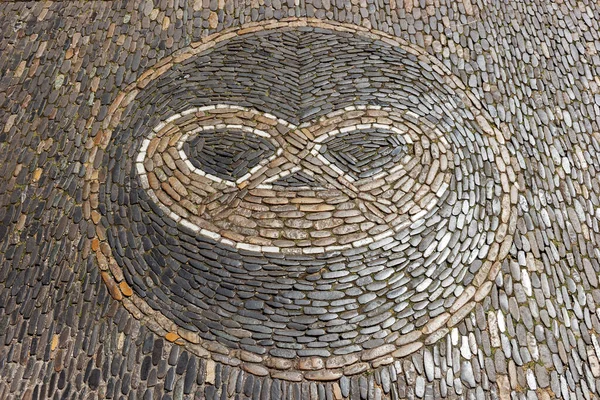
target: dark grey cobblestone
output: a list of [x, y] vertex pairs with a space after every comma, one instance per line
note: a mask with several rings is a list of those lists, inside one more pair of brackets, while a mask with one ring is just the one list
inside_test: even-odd
[[[239, 3], [213, 0], [182, 2], [4, 3], [0, 10], [0, 345], [0, 398], [199, 398], [305, 399], [452, 398], [599, 398], [598, 243], [599, 67], [598, 4], [582, 1], [507, 3], [403, 1], [272, 1]], [[231, 213], [221, 227], [244, 237], [263, 238], [256, 245], [281, 249], [273, 252], [231, 248], [171, 219], [165, 210], [190, 213], [181, 201], [212, 189], [181, 180], [186, 166], [171, 147], [144, 165], [152, 168], [169, 204], [153, 201], [141, 184], [135, 164], [143, 138], [164, 119], [190, 107], [224, 103], [255, 109], [299, 126], [351, 105], [378, 105], [408, 109], [401, 122], [426, 133], [437, 127], [448, 140], [449, 188], [424, 218], [381, 242], [361, 245], [358, 241], [380, 234], [389, 225], [390, 206], [405, 203], [440, 157], [434, 141], [397, 149], [399, 157], [421, 154], [413, 169], [415, 178], [394, 201], [372, 201], [394, 197], [374, 180], [360, 191], [324, 187], [323, 174], [309, 174], [311, 163], [303, 160], [303, 170], [279, 177], [276, 170], [290, 170], [285, 164], [272, 168], [274, 197], [247, 187], [244, 199], [267, 199], [264, 218]], [[211, 34], [253, 22], [287, 18], [308, 17], [382, 31], [406, 41], [401, 47], [351, 32], [333, 32], [326, 26], [240, 34], [185, 60], [179, 60], [159, 77], [149, 79], [124, 111], [114, 106], [120, 95], [167, 59]], [[288, 158], [308, 160], [291, 149], [307, 147], [309, 142], [280, 124], [272, 135], [287, 139]], [[316, 255], [294, 250], [329, 246], [331, 236], [360, 245]], [[498, 235], [509, 236], [507, 255], [494, 265], [485, 264]], [[508, 184], [516, 189], [506, 192], [515, 214], [504, 233], [501, 224], [503, 189]], [[329, 156], [352, 170], [362, 149]], [[437, 265], [435, 259], [446, 248], [469, 261]], [[364, 164], [390, 170], [392, 163], [379, 153]], [[229, 205], [240, 197], [224, 190], [217, 201]], [[429, 55], [421, 58], [403, 53], [411, 44]], [[182, 117], [174, 124], [182, 129], [199, 121]], [[293, 193], [305, 203], [292, 203], [281, 193]], [[492, 268], [492, 279], [477, 279], [485, 268]], [[484, 110], [488, 117], [477, 120], [471, 110]], [[465, 299], [467, 307], [443, 314]], [[136, 312], [135, 296], [148, 304]], [[298, 63], [310, 53], [316, 62]], [[452, 283], [435, 293], [444, 279]], [[261, 358], [276, 351], [282, 358]], [[232, 234], [234, 244], [248, 241]], [[394, 355], [383, 354], [390, 344]]]

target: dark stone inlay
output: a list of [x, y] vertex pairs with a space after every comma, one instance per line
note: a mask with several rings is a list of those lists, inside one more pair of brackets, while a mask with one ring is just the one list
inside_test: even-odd
[[309, 175], [303, 171], [297, 171], [281, 178], [280, 178], [272, 183], [275, 188], [279, 187], [288, 188], [297, 188], [308, 187], [316, 189], [323, 189], [324, 184], [317, 181], [314, 177]]
[[195, 134], [183, 144], [183, 148], [191, 163], [197, 168], [207, 173], [225, 180], [235, 181], [243, 176], [262, 161], [272, 156], [276, 150], [275, 145], [265, 138], [246, 131], [228, 129], [203, 130]]
[[402, 157], [408, 153], [411, 147], [404, 140], [402, 136], [388, 130], [378, 128], [376, 129], [364, 129], [337, 134], [324, 142], [320, 152], [323, 156], [355, 180], [371, 177], [395, 165]]

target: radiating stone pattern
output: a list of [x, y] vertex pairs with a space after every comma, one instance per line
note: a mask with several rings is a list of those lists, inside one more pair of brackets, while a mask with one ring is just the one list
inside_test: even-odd
[[[598, 293], [598, 144], [598, 6], [591, 3], [487, 4], [484, 9], [468, 2], [334, 3], [317, 1], [236, 5], [232, 2], [167, 3], [5, 4], [2, 8], [0, 105], [2, 166], [0, 302], [0, 398], [443, 398], [597, 398], [600, 372], [596, 304]], [[96, 257], [104, 252], [122, 260], [134, 260], [143, 214], [111, 207], [127, 204], [140, 192], [135, 164], [143, 134], [184, 105], [168, 103], [177, 97], [186, 99], [186, 87], [175, 81], [169, 92], [144, 106], [148, 120], [128, 130], [107, 123], [119, 112], [121, 120], [135, 120], [136, 107], [122, 111], [112, 106], [119, 95], [145, 73], [153, 74], [168, 55], [216, 31], [253, 21], [302, 16], [315, 17], [377, 29], [405, 39], [440, 60], [473, 92], [505, 138], [501, 148], [508, 154], [505, 174], [514, 176], [519, 192], [512, 247], [488, 293], [437, 342], [425, 345], [418, 338], [410, 341], [417, 349], [373, 368], [372, 372], [329, 377], [327, 381], [304, 379], [299, 382], [265, 375], [249, 351], [237, 366], [233, 359], [213, 360], [150, 317], [151, 310], [133, 313], [134, 280], [117, 276], [123, 266]], [[295, 125], [332, 111], [314, 94], [303, 116], [290, 119], [294, 111], [281, 106], [278, 116]], [[158, 207], [152, 211], [166, 238], [183, 229]], [[305, 173], [273, 183], [272, 189], [303, 186], [297, 182], [308, 182], [313, 189], [321, 184]], [[483, 166], [459, 163], [467, 183]], [[354, 92], [365, 83], [363, 71], [349, 77]], [[317, 69], [305, 87], [322, 87]], [[282, 95], [278, 104], [300, 104], [302, 99]], [[272, 73], [283, 77], [297, 71], [290, 65]], [[484, 232], [484, 224], [473, 231], [465, 230], [465, 239]], [[226, 102], [269, 112], [264, 105]], [[127, 230], [117, 230], [128, 218], [137, 223]], [[305, 371], [322, 370], [317, 361]], [[349, 39], [337, 40], [330, 36], [332, 47]], [[112, 133], [111, 142], [104, 142], [107, 130]], [[459, 189], [449, 186], [448, 197]], [[414, 146], [402, 150], [412, 155]]]

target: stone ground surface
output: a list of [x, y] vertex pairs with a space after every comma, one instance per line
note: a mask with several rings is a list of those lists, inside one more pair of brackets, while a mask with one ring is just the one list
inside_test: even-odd
[[1, 3], [0, 9], [0, 399], [76, 398], [95, 399], [205, 399], [598, 398], [600, 393], [599, 292], [600, 252], [600, 127], [600, 6], [590, 1], [491, 2], [422, 0], [292, 1], [174, 1]]

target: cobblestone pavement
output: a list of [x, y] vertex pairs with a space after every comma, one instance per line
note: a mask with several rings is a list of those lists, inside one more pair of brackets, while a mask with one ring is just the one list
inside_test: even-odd
[[600, 5], [586, 1], [491, 2], [420, 0], [295, 0], [117, 2], [3, 3], [0, 14], [0, 399], [382, 399], [415, 398], [588, 399], [600, 397], [599, 291], [600, 253], [600, 157]]

